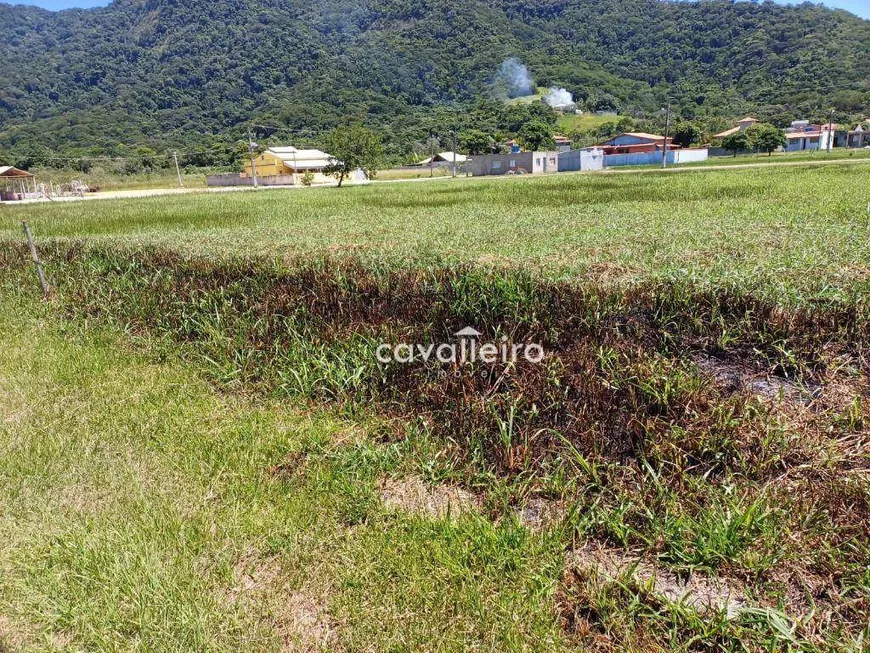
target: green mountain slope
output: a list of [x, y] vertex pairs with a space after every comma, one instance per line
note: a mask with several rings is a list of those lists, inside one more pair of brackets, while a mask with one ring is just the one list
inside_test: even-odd
[[683, 115], [709, 114], [730, 116], [749, 111], [825, 111], [832, 106], [854, 115], [870, 109], [870, 75], [864, 61], [870, 49], [870, 21], [815, 5], [787, 6], [722, 1], [665, 3], [654, 0], [414, 0], [116, 0], [106, 8], [52, 13], [31, 7], [0, 5], [0, 38], [5, 64], [0, 81], [0, 148], [19, 148], [37, 143], [58, 152], [78, 147], [109, 154], [118, 143], [190, 148], [240, 138], [245, 121], [284, 127], [303, 140], [346, 119], [360, 120], [383, 129], [395, 152], [449, 124], [467, 124], [466, 111], [475, 101], [492, 96], [492, 80], [502, 60], [515, 55], [528, 65], [538, 84], [565, 86], [590, 106], [613, 99], [625, 113], [657, 112], [667, 94], [677, 96]]

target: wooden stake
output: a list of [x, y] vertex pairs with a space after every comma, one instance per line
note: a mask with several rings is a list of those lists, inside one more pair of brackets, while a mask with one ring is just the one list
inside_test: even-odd
[[27, 221], [22, 221], [22, 224], [24, 231], [31, 253], [32, 257], [45, 298], [49, 296], [51, 292], [51, 290], [46, 278], [45, 274], [39, 259], [35, 244], [32, 237], [29, 226]]

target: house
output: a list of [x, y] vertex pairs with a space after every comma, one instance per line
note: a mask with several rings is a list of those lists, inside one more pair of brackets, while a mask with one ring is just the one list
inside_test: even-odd
[[[624, 154], [648, 152], [659, 152], [664, 148], [665, 140], [664, 136], [640, 132], [621, 133], [597, 146], [604, 149], [606, 155], [615, 154]], [[667, 141], [668, 145], [668, 149], [678, 149], [678, 146], [673, 146], [673, 139], [668, 137]]]
[[451, 166], [455, 159], [456, 165], [463, 165], [468, 158], [464, 155], [450, 151], [446, 151], [438, 153], [415, 164], [417, 166], [428, 166], [432, 164], [436, 166]]
[[510, 153], [518, 153], [522, 151], [522, 147], [517, 140], [509, 140], [504, 143], [504, 145]]
[[554, 141], [555, 149], [559, 152], [564, 152], [570, 150], [571, 143], [571, 139], [563, 135], [554, 135], [553, 139]]
[[[314, 177], [314, 183], [323, 183], [332, 180], [322, 172], [330, 163], [331, 155], [316, 149], [300, 149], [290, 146], [269, 148], [254, 159], [254, 165], [258, 178], [279, 177], [289, 177], [289, 184], [297, 183], [297, 175], [312, 173]], [[253, 177], [251, 162], [247, 161], [241, 177], [244, 179]]]
[[845, 146], [849, 148], [861, 148], [870, 147], [870, 120], [865, 120], [863, 123], [859, 124], [852, 130], [847, 131], [845, 135]]
[[530, 152], [524, 152], [475, 156], [471, 158], [471, 170], [473, 176], [499, 175], [510, 174], [541, 174], [558, 172], [558, 152], [544, 151], [538, 151]]
[[738, 121], [737, 126], [714, 135], [713, 139], [722, 139], [731, 135], [748, 129], [754, 125], [759, 123], [759, 121], [752, 117], [748, 116]]
[[821, 130], [815, 131], [811, 131], [786, 133], [787, 145], [784, 151], [791, 152], [809, 150], [816, 150], [820, 149]]
[[833, 139], [836, 133], [836, 129], [829, 130], [829, 124], [824, 126], [812, 124], [805, 120], [801, 120], [792, 122], [790, 127], [786, 129], [785, 135], [787, 142], [785, 151], [790, 152], [816, 150], [824, 150], [828, 149], [829, 143], [833, 146]]
[[255, 182], [254, 169], [256, 173], [256, 184], [262, 186], [286, 186], [297, 185], [302, 181], [301, 176], [310, 173], [314, 184], [330, 183], [335, 180], [323, 171], [335, 159], [330, 154], [314, 149], [300, 149], [290, 146], [269, 148], [254, 159], [253, 168], [250, 159], [245, 161], [244, 169], [242, 173], [214, 174], [206, 176], [206, 186], [253, 186]]

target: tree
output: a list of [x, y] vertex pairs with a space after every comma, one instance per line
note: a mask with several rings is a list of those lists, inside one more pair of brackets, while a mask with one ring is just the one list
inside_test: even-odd
[[461, 133], [459, 136], [460, 145], [464, 153], [471, 155], [479, 155], [488, 154], [492, 152], [493, 139], [486, 133], [477, 129], [471, 129]]
[[11, 159], [14, 166], [24, 170], [46, 166], [54, 162], [51, 158], [50, 154], [46, 148], [32, 142], [28, 142], [20, 145], [13, 150]]
[[723, 138], [722, 145], [725, 149], [732, 152], [735, 157], [739, 151], [743, 151], [751, 149], [752, 143], [746, 131], [738, 131]]
[[623, 133], [632, 131], [635, 127], [635, 121], [629, 116], [622, 116], [617, 122], [615, 126], [616, 132]]
[[620, 131], [617, 124], [611, 121], [600, 124], [594, 131], [595, 137], [600, 140], [605, 140], [617, 135]]
[[608, 111], [619, 112], [619, 101], [612, 95], [606, 92], [601, 94], [592, 101], [592, 109], [596, 111]]
[[673, 135], [673, 143], [682, 147], [689, 147], [694, 144], [700, 143], [702, 139], [702, 133], [700, 128], [693, 123], [680, 121], [676, 126]]
[[344, 179], [357, 169], [362, 170], [368, 180], [374, 178], [384, 159], [384, 150], [381, 138], [374, 132], [361, 126], [342, 126], [334, 129], [326, 134], [324, 140], [324, 146], [330, 155], [329, 165], [324, 168], [324, 174], [335, 176], [338, 180], [338, 186], [341, 187]]
[[787, 140], [783, 132], [772, 125], [766, 123], [753, 126], [747, 130], [751, 143], [757, 150], [768, 153], [769, 157], [777, 148], [786, 146]]
[[525, 147], [530, 150], [537, 150], [554, 146], [553, 135], [552, 128], [547, 124], [538, 120], [531, 120], [523, 125], [519, 133], [519, 137]]

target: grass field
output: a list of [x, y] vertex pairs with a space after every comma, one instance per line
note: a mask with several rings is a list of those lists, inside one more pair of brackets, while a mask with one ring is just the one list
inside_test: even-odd
[[[870, 247], [865, 165], [452, 181], [8, 207], [0, 211], [0, 555], [0, 650], [219, 650], [862, 651], [870, 637], [870, 325]], [[477, 328], [486, 342], [541, 343], [546, 353], [542, 363], [378, 363], [378, 343], [446, 343], [464, 325]], [[42, 303], [20, 234], [20, 220], [30, 220], [56, 294]]]
[[593, 129], [599, 127], [608, 122], [617, 123], [621, 117], [617, 116], [598, 115], [593, 113], [584, 113], [579, 115], [575, 114], [567, 114], [559, 115], [557, 120], [556, 129], [563, 134], [568, 134], [574, 131], [579, 131]]
[[[452, 170], [448, 167], [436, 166], [431, 171], [429, 167], [424, 166], [416, 169], [402, 168], [396, 168], [379, 171], [377, 175], [377, 179], [386, 181], [416, 179], [422, 179], [432, 177], [448, 177], [452, 175]], [[461, 165], [459, 174], [463, 174], [461, 171]]]
[[757, 154], [739, 154], [738, 156], [712, 157], [702, 162], [683, 164], [679, 167], [701, 167], [727, 165], [776, 163], [798, 163], [843, 160], [847, 161], [870, 158], [870, 150], [846, 149], [835, 149], [829, 153], [825, 151], [791, 152], [775, 152], [770, 155], [761, 153]]
[[[156, 172], [144, 173], [139, 173], [124, 175], [96, 168], [89, 173], [85, 173], [63, 169], [42, 168], [35, 171], [39, 183], [47, 183], [51, 182], [56, 186], [70, 183], [74, 180], [79, 180], [93, 189], [101, 191], [128, 190], [142, 190], [156, 188], [174, 188], [179, 186], [175, 170], [160, 170]], [[183, 171], [182, 176], [186, 188], [205, 188], [206, 175], [212, 172], [207, 169], [192, 169]]]
[[539, 269], [552, 278], [592, 277], [613, 280], [663, 278], [745, 286], [754, 292], [771, 293], [780, 300], [867, 292], [869, 244], [865, 237], [870, 221], [866, 198], [854, 190], [863, 186], [869, 172], [862, 166], [821, 169], [751, 170], [673, 175], [570, 175], [537, 179], [446, 181], [395, 187], [377, 186], [312, 190], [147, 198], [114, 202], [4, 207], [0, 236], [18, 238], [21, 218], [30, 220], [39, 236], [113, 241], [135, 246], [149, 244], [208, 256], [305, 256], [318, 251], [402, 262], [460, 261]]

